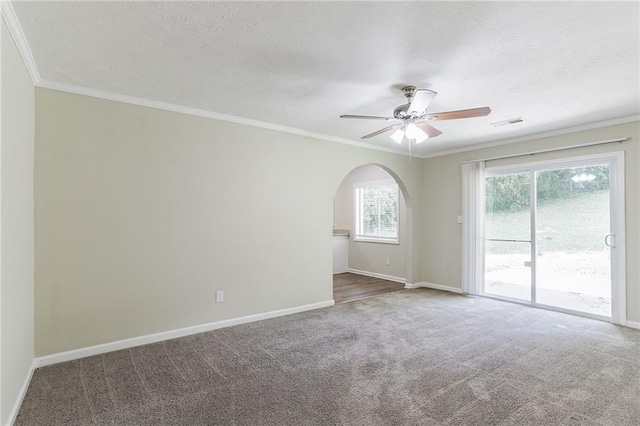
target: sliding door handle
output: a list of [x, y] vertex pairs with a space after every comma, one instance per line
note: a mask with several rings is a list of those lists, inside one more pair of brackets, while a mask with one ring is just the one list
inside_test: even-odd
[[605, 236], [604, 241], [605, 245], [612, 248], [615, 248], [615, 234], [612, 233]]

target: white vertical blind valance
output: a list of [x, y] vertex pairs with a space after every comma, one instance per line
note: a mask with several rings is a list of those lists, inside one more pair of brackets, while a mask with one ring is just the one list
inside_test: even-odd
[[462, 287], [464, 292], [468, 294], [479, 294], [484, 274], [483, 248], [484, 242], [484, 228], [483, 224], [484, 214], [484, 161], [462, 163], [462, 211], [463, 215], [462, 226]]

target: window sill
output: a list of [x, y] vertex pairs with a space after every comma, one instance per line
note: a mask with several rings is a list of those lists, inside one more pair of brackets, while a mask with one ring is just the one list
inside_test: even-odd
[[373, 238], [359, 237], [354, 237], [354, 242], [376, 243], [381, 244], [387, 244], [398, 245], [400, 244], [399, 240], [390, 240]]

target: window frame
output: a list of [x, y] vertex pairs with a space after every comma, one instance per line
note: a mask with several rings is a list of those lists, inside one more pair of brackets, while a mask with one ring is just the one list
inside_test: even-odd
[[[365, 181], [355, 183], [353, 188], [354, 210], [354, 225], [353, 242], [362, 242], [400, 245], [400, 187], [394, 179], [382, 179], [384, 180]], [[374, 236], [362, 235], [360, 227], [360, 213], [361, 209], [360, 200], [360, 189], [365, 188], [371, 188], [383, 186], [387, 186], [390, 185], [395, 185], [397, 190], [396, 211], [396, 236], [392, 237]]]

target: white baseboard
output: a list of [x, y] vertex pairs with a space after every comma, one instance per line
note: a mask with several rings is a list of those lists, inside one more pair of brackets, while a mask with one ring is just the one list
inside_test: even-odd
[[7, 425], [13, 425], [15, 421], [27, 391], [32, 378], [34, 372], [36, 368], [36, 364], [34, 360], [24, 381], [19, 393], [13, 405], [10, 413], [8, 419]]
[[334, 300], [328, 300], [322, 302], [246, 316], [242, 317], [162, 332], [116, 341], [78, 349], [62, 352], [35, 358], [34, 363], [35, 368], [73, 360], [114, 351], [191, 335], [227, 327], [283, 316], [326, 307], [335, 306]]
[[406, 283], [405, 288], [409, 289], [422, 288], [427, 288], [441, 290], [461, 294], [464, 292], [461, 288], [447, 286], [443, 285], [424, 282], [417, 282], [419, 283], [407, 284]]
[[640, 322], [628, 321], [626, 321], [626, 326], [631, 328], [640, 329]]
[[349, 268], [347, 272], [355, 274], [360, 275], [376, 278], [397, 282], [405, 284], [407, 279], [388, 275], [365, 271]]

